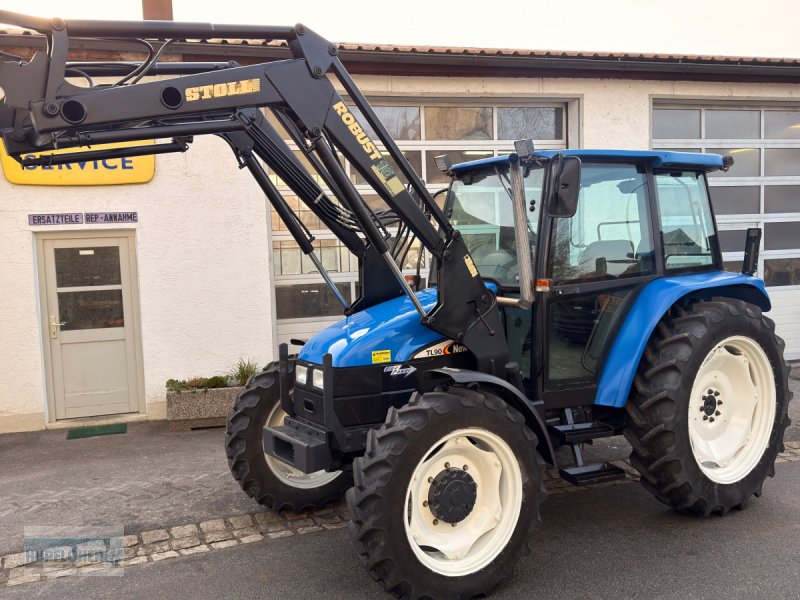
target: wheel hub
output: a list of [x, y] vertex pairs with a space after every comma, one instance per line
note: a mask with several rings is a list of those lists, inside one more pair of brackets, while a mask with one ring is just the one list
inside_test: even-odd
[[708, 418], [716, 415], [718, 405], [721, 404], [719, 391], [709, 387], [707, 394], [703, 395], [702, 400], [703, 403], [701, 409]]
[[469, 473], [459, 468], [450, 467], [442, 471], [436, 476], [431, 484], [428, 496], [428, 505], [435, 518], [450, 524], [455, 524], [463, 520], [473, 511], [477, 498], [477, 484]]

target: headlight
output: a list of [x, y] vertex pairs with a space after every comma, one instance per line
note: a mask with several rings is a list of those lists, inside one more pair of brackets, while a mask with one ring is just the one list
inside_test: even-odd
[[296, 383], [303, 385], [307, 384], [307, 374], [308, 370], [306, 366], [301, 365], [297, 365], [295, 369], [295, 379]]
[[323, 371], [320, 369], [316, 369], [312, 371], [312, 378], [313, 386], [321, 390], [323, 389]]

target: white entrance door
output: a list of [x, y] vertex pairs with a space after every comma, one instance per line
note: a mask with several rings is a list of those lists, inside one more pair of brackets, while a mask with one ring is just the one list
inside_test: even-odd
[[133, 236], [115, 235], [106, 237], [58, 238], [42, 240], [44, 276], [45, 335], [50, 359], [49, 379], [52, 391], [50, 396], [56, 419], [97, 416], [139, 411], [139, 383], [137, 363], [137, 333], [133, 289], [134, 281]]

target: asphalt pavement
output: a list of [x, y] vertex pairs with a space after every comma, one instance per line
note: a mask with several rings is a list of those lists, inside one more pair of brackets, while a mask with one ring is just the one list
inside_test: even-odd
[[[534, 553], [520, 562], [515, 576], [489, 596], [494, 600], [527, 599], [568, 600], [672, 599], [679, 600], [794, 600], [800, 596], [800, 461], [777, 464], [777, 478], [767, 481], [762, 498], [754, 498], [744, 511], [734, 511], [726, 517], [696, 518], [681, 516], [661, 505], [637, 483], [558, 495], [547, 500], [543, 508], [544, 526], [537, 532]], [[353, 552], [345, 529], [260, 542], [188, 557], [126, 568], [123, 577], [68, 577], [6, 589], [2, 595], [4, 599], [77, 599], [114, 597], [147, 600], [164, 597], [191, 598], [195, 600], [224, 598], [302, 600], [329, 598], [365, 599], [390, 597], [367, 574]]]

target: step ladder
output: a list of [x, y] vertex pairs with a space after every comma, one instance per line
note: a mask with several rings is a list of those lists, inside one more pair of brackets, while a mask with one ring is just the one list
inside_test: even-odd
[[552, 424], [548, 425], [551, 436], [565, 444], [570, 444], [575, 466], [568, 468], [559, 468], [560, 477], [577, 486], [581, 486], [624, 479], [626, 475], [624, 470], [610, 463], [585, 464], [582, 451], [581, 444], [589, 442], [595, 439], [615, 436], [614, 427], [596, 421], [589, 423], [575, 423], [573, 412], [571, 408], [565, 408], [564, 415], [566, 423], [556, 425]]

